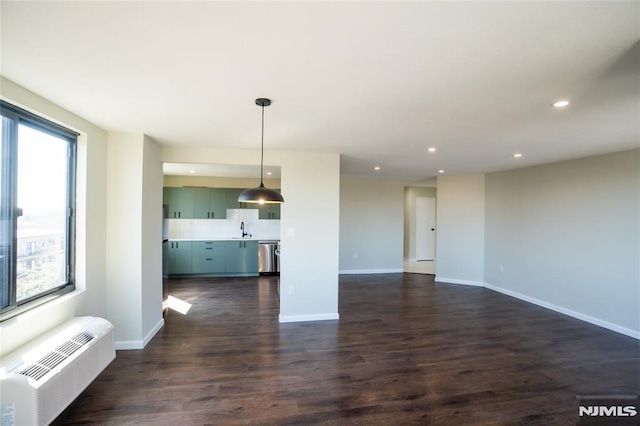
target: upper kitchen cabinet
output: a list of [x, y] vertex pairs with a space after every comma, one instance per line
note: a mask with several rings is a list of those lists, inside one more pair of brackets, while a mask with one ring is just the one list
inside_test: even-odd
[[[265, 204], [259, 205], [259, 219], [280, 219], [280, 204], [274, 203], [275, 204], [268, 203], [270, 204]], [[276, 191], [281, 192], [277, 188]]]
[[193, 205], [194, 213], [193, 217], [197, 219], [226, 219], [227, 199], [227, 190], [223, 188], [193, 188]]
[[194, 188], [163, 187], [163, 202], [169, 206], [169, 218], [175, 218], [188, 219], [194, 217]]
[[248, 203], [244, 203], [238, 202], [238, 197], [245, 189], [231, 188], [226, 188], [226, 209], [231, 209], [255, 208], [254, 206], [250, 206]]

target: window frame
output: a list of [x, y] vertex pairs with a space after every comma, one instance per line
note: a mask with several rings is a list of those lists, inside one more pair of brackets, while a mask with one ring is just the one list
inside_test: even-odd
[[[76, 197], [77, 145], [78, 133], [0, 99], [0, 119], [8, 119], [3, 123], [2, 132], [2, 153], [0, 173], [1, 197], [8, 196], [9, 208], [5, 211], [0, 211], [0, 219], [6, 222], [10, 234], [9, 261], [7, 276], [7, 288], [0, 286], [0, 322], [75, 290], [76, 236]], [[16, 278], [17, 262], [17, 220], [20, 215], [19, 207], [17, 203], [17, 169], [18, 129], [20, 125], [28, 127], [67, 141], [67, 175], [66, 228], [65, 233], [67, 281], [61, 285], [17, 302], [17, 282]]]

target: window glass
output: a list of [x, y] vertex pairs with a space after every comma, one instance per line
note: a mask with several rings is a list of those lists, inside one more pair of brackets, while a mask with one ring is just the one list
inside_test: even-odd
[[1, 135], [0, 152], [0, 320], [5, 320], [37, 305], [74, 289], [74, 230], [76, 142], [77, 134], [63, 127], [0, 100]]
[[12, 223], [9, 213], [11, 202], [9, 181], [9, 176], [10, 158], [8, 154], [8, 134], [10, 127], [10, 119], [5, 117], [1, 117], [0, 124], [0, 135], [2, 135], [2, 141], [0, 141], [0, 243], [0, 309], [9, 306], [11, 298], [10, 293], [11, 289], [10, 284], [10, 272]]
[[17, 221], [17, 258], [16, 262], [17, 302], [21, 301], [63, 285], [67, 283], [67, 250], [66, 243], [68, 202], [67, 197], [67, 163], [68, 141], [24, 125], [18, 125], [17, 178], [17, 205], [21, 212]]

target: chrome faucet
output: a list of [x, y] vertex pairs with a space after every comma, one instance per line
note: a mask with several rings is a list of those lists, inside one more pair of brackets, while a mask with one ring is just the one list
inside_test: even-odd
[[242, 238], [243, 238], [249, 235], [246, 231], [245, 233], [245, 225], [243, 221], [242, 220], [240, 227], [240, 228], [242, 231]]

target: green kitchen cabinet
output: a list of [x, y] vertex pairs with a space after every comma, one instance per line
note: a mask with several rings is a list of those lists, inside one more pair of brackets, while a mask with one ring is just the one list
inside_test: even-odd
[[226, 251], [225, 242], [211, 241], [194, 241], [192, 244], [192, 274], [220, 274], [225, 273], [226, 267]]
[[174, 187], [163, 187], [163, 204], [168, 205], [169, 210], [168, 215], [169, 213], [169, 218], [174, 218], [174, 216], [177, 216], [178, 207], [178, 203], [177, 192], [178, 188]]
[[169, 241], [169, 275], [189, 274], [192, 273], [192, 243], [189, 241]]
[[245, 190], [241, 189], [231, 188], [226, 188], [226, 209], [236, 209], [245, 208], [246, 203], [242, 203], [238, 202], [238, 196]]
[[[280, 219], [280, 209], [281, 205], [278, 203], [265, 203], [267, 204], [258, 205], [259, 211], [259, 219]], [[279, 192], [281, 190], [277, 189], [275, 190]]]
[[179, 219], [177, 218], [186, 219], [193, 218], [194, 210], [194, 188], [172, 187], [163, 187], [163, 203], [169, 205], [169, 218], [174, 219]]
[[233, 241], [225, 242], [226, 248], [226, 273], [232, 275], [258, 274], [258, 241], [250, 241], [242, 240], [240, 241]]
[[245, 189], [231, 188], [226, 188], [226, 207], [229, 209], [246, 209], [244, 208], [252, 209], [256, 209], [258, 204], [252, 203], [248, 203], [238, 202], [238, 197]]
[[227, 190], [223, 188], [193, 188], [193, 200], [194, 210], [193, 217], [197, 219], [226, 219], [227, 199]]

